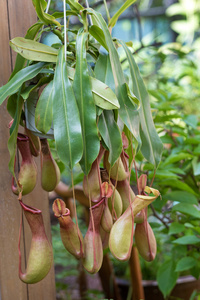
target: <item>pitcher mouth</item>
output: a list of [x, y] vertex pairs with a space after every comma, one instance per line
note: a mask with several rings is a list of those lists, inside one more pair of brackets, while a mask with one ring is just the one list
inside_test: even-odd
[[28, 141], [29, 139], [30, 138], [26, 135], [21, 133], [18, 133], [17, 140], [20, 141]]
[[56, 218], [57, 217], [58, 218], [66, 216], [70, 216], [70, 211], [67, 207], [66, 210], [67, 211], [63, 214], [58, 216], [59, 215], [54, 214]]
[[42, 212], [42, 211], [36, 208], [30, 206], [23, 203], [22, 200], [19, 200], [19, 202], [22, 207], [25, 211], [28, 211], [34, 214], [41, 214]]

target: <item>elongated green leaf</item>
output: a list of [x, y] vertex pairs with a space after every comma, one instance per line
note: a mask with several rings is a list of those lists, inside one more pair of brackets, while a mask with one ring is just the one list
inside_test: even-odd
[[115, 14], [111, 19], [108, 25], [110, 27], [114, 27], [120, 15], [131, 5], [135, 2], [137, 1], [135, 0], [127, 0]]
[[134, 104], [135, 105], [137, 105], [137, 109], [141, 108], [140, 107], [140, 101], [138, 99], [133, 93], [130, 89], [127, 83], [125, 83], [127, 91], [127, 94], [129, 98]]
[[37, 104], [37, 103], [39, 96], [37, 91], [34, 91], [30, 93], [30, 94], [27, 101], [25, 103], [24, 109], [26, 120], [26, 125], [27, 129], [31, 130], [34, 134], [42, 138], [47, 138], [52, 139], [54, 138], [53, 129], [53, 125], [50, 129], [46, 134], [42, 133], [36, 128], [35, 121], [35, 111]]
[[102, 29], [95, 25], [92, 25], [89, 29], [89, 33], [98, 41], [99, 41], [100, 44], [108, 51], [109, 51], [107, 46], [104, 34], [102, 30]]
[[[171, 172], [167, 170], [165, 171], [166, 170], [162, 170], [158, 169], [156, 173], [156, 178], [160, 178], [161, 179], [163, 178], [168, 179], [166, 178], [173, 179], [177, 179], [181, 177], [177, 175], [172, 172]], [[153, 177], [153, 174], [150, 174], [149, 177], [149, 179]]]
[[66, 0], [66, 1], [69, 5], [71, 9], [77, 11], [75, 10], [80, 11], [84, 9], [84, 7], [76, 0]]
[[156, 117], [154, 118], [154, 122], [157, 123], [163, 123], [167, 121], [170, 121], [176, 118], [180, 119], [180, 115], [176, 113], [177, 114], [170, 115], [172, 114], [168, 115], [164, 115], [162, 116], [156, 115]]
[[[26, 59], [19, 54], [18, 53], [16, 57], [14, 69], [9, 79], [9, 82], [13, 77], [14, 75], [24, 67], [26, 60]], [[8, 98], [7, 105], [7, 109], [10, 115], [14, 118], [15, 113], [17, 105], [17, 101], [14, 100], [17, 99], [18, 96], [13, 94]], [[42, 26], [42, 24], [38, 22], [34, 24], [28, 29], [28, 30], [25, 36], [25, 38], [33, 40]], [[15, 101], [16, 105], [15, 105], [13, 101]]]
[[196, 265], [197, 265], [197, 260], [196, 260], [192, 257], [184, 257], [180, 259], [177, 264], [175, 271], [179, 272], [191, 269], [192, 268]]
[[[91, 87], [93, 95], [93, 98], [96, 105], [104, 109], [110, 110], [111, 109], [118, 109], [120, 106], [117, 98], [114, 92], [103, 82], [95, 78], [90, 76]], [[71, 81], [75, 80], [74, 79], [75, 71], [76, 70], [68, 66], [68, 76]]]
[[61, 27], [61, 26], [59, 22], [51, 15], [48, 15], [50, 14], [44, 12], [44, 10], [46, 6], [44, 2], [44, 0], [32, 0], [34, 6], [39, 19], [46, 25], [48, 26], [49, 25], [55, 25], [59, 27], [60, 29]]
[[25, 88], [21, 94], [21, 95], [24, 100], [28, 100], [26, 99], [28, 98], [30, 93], [35, 89], [35, 85], [29, 85], [29, 86]]
[[6, 84], [0, 88], [0, 106], [4, 100], [9, 96], [15, 93], [16, 93], [23, 83], [31, 79], [37, 75], [42, 69], [45, 65], [45, 63], [39, 62], [39, 63], [29, 66], [21, 70], [13, 76], [11, 80]]
[[173, 241], [173, 243], [178, 244], [185, 245], [196, 244], [200, 243], [200, 238], [194, 235], [186, 235], [188, 236], [184, 236], [177, 239]]
[[53, 84], [53, 93], [52, 97], [53, 107], [53, 113], [54, 135], [58, 156], [60, 157], [61, 161], [72, 169], [75, 164], [78, 163], [82, 156], [83, 149], [80, 118], [77, 105], [73, 90], [68, 77], [66, 63], [64, 59], [64, 45], [59, 52], [58, 59], [56, 66], [54, 79]]
[[[42, 23], [36, 22], [38, 23], [33, 24], [28, 30], [25, 36], [26, 40], [27, 39], [33, 40], [36, 36], [38, 32], [42, 26]], [[26, 59], [19, 54], [17, 54], [15, 62], [15, 66], [13, 71], [9, 79], [10, 80], [17, 72], [23, 68], [25, 63]]]
[[[64, 17], [64, 12], [56, 12], [51, 15], [57, 19], [60, 18], [62, 18]], [[77, 11], [70, 10], [66, 10], [66, 16], [70, 16], [73, 15], [77, 16], [78, 12], [77, 14]]]
[[145, 158], [150, 162], [156, 167], [157, 167], [160, 162], [162, 153], [163, 147], [162, 143], [157, 133], [153, 122], [150, 105], [148, 93], [145, 86], [140, 74], [138, 67], [135, 62], [132, 53], [123, 41], [118, 41], [123, 47], [127, 56], [128, 61], [132, 80], [133, 88], [134, 93], [139, 100], [140, 100], [141, 106], [139, 110], [139, 114], [141, 123], [141, 127], [140, 132], [142, 143], [141, 147], [141, 151]]
[[180, 212], [184, 214], [192, 216], [192, 217], [200, 219], [200, 211], [197, 210], [193, 205], [186, 203], [180, 203], [173, 206], [172, 211]]
[[25, 36], [26, 39], [34, 40], [40, 29], [41, 29], [43, 25], [41, 22], [37, 22], [31, 26], [27, 31], [26, 35]]
[[196, 155], [200, 155], [200, 143], [197, 147], [195, 147], [194, 151], [193, 149], [193, 154]]
[[172, 222], [174, 223], [171, 223], [169, 231], [169, 234], [177, 234], [181, 232], [184, 232], [185, 228], [185, 227], [184, 225], [177, 222]]
[[11, 95], [8, 99], [7, 104], [7, 110], [11, 117], [14, 118], [17, 107], [17, 101], [18, 95], [16, 94]]
[[[53, 79], [50, 77], [43, 76], [45, 77], [41, 77], [37, 83], [38, 84], [32, 85], [27, 86], [29, 87], [24, 88], [23, 93], [22, 91], [21, 95], [24, 100], [27, 100], [32, 92], [43, 85], [47, 84]], [[43, 73], [44, 69], [43, 70], [39, 73]]]
[[162, 164], [162, 168], [169, 164], [174, 163], [180, 161], [184, 159], [192, 159], [193, 157], [193, 155], [188, 153], [174, 153], [176, 154], [172, 154], [166, 158], [166, 159]]
[[[109, 150], [109, 158], [108, 158], [111, 165], [112, 167], [120, 155], [122, 151], [122, 144], [121, 133], [117, 124], [114, 119], [114, 115], [113, 112], [105, 110], [99, 117], [98, 126], [101, 135], [105, 143]], [[96, 78], [104, 82], [109, 86], [111, 86], [114, 90], [115, 88], [114, 81], [110, 62], [109, 55], [100, 54], [100, 55], [94, 70]]]
[[51, 47], [38, 42], [20, 37], [16, 37], [10, 41], [10, 45], [13, 50], [18, 53], [25, 58], [29, 60], [37, 61], [52, 62], [56, 62], [58, 53], [58, 50]]
[[96, 78], [102, 82], [106, 83], [114, 92], [115, 90], [115, 84], [110, 60], [109, 55], [104, 53], [101, 53], [100, 52], [99, 57], [95, 65], [95, 69], [94, 70]]
[[170, 294], [171, 291], [175, 285], [179, 275], [179, 273], [174, 271], [176, 266], [175, 263], [172, 259], [169, 260], [164, 262], [158, 270], [157, 275], [157, 280], [159, 288], [162, 292], [164, 296], [165, 297]]
[[36, 127], [39, 131], [43, 133], [47, 133], [50, 129], [52, 125], [53, 116], [52, 113], [52, 99], [53, 85], [53, 81], [51, 81], [44, 89], [41, 94], [38, 100], [35, 112], [35, 123]]
[[79, 31], [77, 36], [76, 45], [76, 69], [73, 86], [74, 92], [76, 97], [80, 115], [82, 129], [83, 143], [83, 156], [80, 163], [83, 170], [86, 175], [89, 173], [92, 164], [96, 158], [99, 152], [100, 144], [97, 132], [96, 117], [96, 110], [92, 95], [92, 91], [90, 79], [88, 72], [87, 66], [86, 55], [86, 47], [85, 45], [87, 37], [87, 34]]
[[23, 104], [24, 102], [22, 98], [18, 96], [17, 102], [17, 106], [15, 114], [14, 121], [11, 128], [10, 132], [10, 136], [8, 142], [8, 149], [10, 154], [9, 169], [13, 176], [15, 176], [14, 171], [14, 163], [15, 159], [16, 147], [18, 131], [21, 115]]
[[200, 142], [200, 135], [196, 135], [195, 137], [187, 137], [187, 133], [186, 135], [186, 138], [185, 143], [188, 144], [197, 144], [197, 146]]
[[94, 20], [100, 26], [104, 33], [106, 41], [107, 46], [108, 46], [111, 65], [116, 88], [116, 92], [120, 105], [119, 114], [122, 120], [126, 125], [133, 135], [139, 145], [141, 141], [140, 139], [139, 128], [139, 114], [136, 107], [133, 103], [132, 99], [128, 97], [126, 83], [121, 65], [117, 51], [114, 44], [108, 28], [106, 23], [102, 16], [98, 13], [92, 9], [88, 9], [88, 12], [91, 13]]
[[171, 192], [166, 194], [164, 197], [165, 198], [168, 200], [173, 201], [177, 201], [183, 203], [188, 203], [198, 205], [198, 201], [194, 194], [192, 194], [186, 191], [180, 191], [174, 190]]
[[91, 87], [95, 104], [101, 108], [109, 110], [112, 109], [118, 109], [120, 106], [117, 98], [115, 94], [107, 85], [93, 77], [90, 77]]
[[[36, 60], [52, 62], [56, 62], [57, 58], [58, 51], [53, 48], [37, 42], [28, 40], [21, 38], [16, 38], [12, 40], [17, 52], [18, 52], [24, 57], [28, 59], [38, 61]], [[104, 109], [116, 109], [120, 107], [118, 100], [115, 94], [107, 85], [93, 77], [90, 77], [92, 87], [93, 97], [96, 105]], [[68, 72], [70, 80], [74, 80], [75, 69], [68, 67]]]
[[200, 162], [198, 161], [198, 157], [196, 157], [192, 160], [192, 164], [194, 176], [196, 176], [200, 175]]
[[[46, 0], [40, 0], [40, 5], [42, 10], [45, 10], [47, 6], [47, 4]], [[37, 0], [32, 0], [32, 2], [34, 6], [35, 8], [36, 6]]]
[[112, 111], [107, 111], [105, 110], [100, 116], [99, 118], [98, 127], [101, 135], [105, 143], [109, 150], [109, 157], [108, 159], [112, 167], [118, 158], [122, 151], [122, 143], [121, 134], [119, 129], [114, 119], [114, 116]]
[[[169, 167], [165, 167], [164, 170], [170, 170], [172, 173], [180, 175], [185, 175], [186, 174], [184, 170], [180, 168], [176, 167], [168, 166]], [[159, 168], [160, 170], [160, 165]]]
[[194, 115], [187, 115], [186, 118], [185, 116], [183, 121], [194, 129], [196, 129], [198, 125], [198, 116]]
[[141, 140], [139, 131], [139, 127], [140, 123], [138, 110], [137, 110], [132, 101], [132, 98], [131, 101], [127, 93], [127, 85], [128, 84], [124, 83], [117, 87], [117, 94], [119, 101], [120, 105], [119, 114], [122, 120], [126, 125], [129, 129], [133, 135], [133, 136], [137, 142], [138, 146], [139, 149], [141, 142]]
[[159, 181], [159, 185], [169, 186], [172, 187], [176, 187], [174, 188], [179, 189], [185, 191], [186, 191], [195, 195], [198, 196], [194, 190], [187, 184], [186, 183], [179, 180], [178, 179], [174, 180], [166, 179], [168, 180], [161, 180]]

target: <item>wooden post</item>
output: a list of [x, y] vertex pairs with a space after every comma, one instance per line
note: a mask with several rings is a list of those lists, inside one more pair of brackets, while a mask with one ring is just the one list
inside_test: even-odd
[[[7, 147], [7, 143], [9, 136], [9, 132], [8, 125], [11, 118], [6, 110], [6, 102], [0, 108], [0, 300], [10, 300], [14, 299], [23, 300], [42, 300], [46, 299], [51, 300], [55, 300], [55, 283], [54, 270], [53, 265], [50, 272], [45, 279], [38, 283], [33, 285], [27, 285], [21, 282], [18, 277], [18, 241], [20, 218], [20, 206], [18, 202], [17, 197], [12, 194], [11, 189], [11, 175], [8, 169], [9, 155]], [[23, 0], [0, 0], [0, 87], [7, 82], [13, 69], [16, 54], [12, 52], [9, 46], [9, 40], [18, 36], [24, 36], [28, 28], [36, 22], [37, 18], [31, 1]], [[47, 235], [51, 240], [48, 194], [42, 190], [40, 182], [40, 172], [38, 171], [38, 182], [36, 187], [32, 193], [22, 198], [26, 204], [36, 207], [42, 210]], [[28, 257], [31, 238], [30, 230], [24, 221], [23, 232], [21, 242], [21, 247], [23, 263], [23, 271]], [[36, 159], [38, 169], [40, 164], [39, 159]]]
[[99, 271], [99, 275], [101, 280], [102, 285], [106, 298], [111, 299], [117, 300], [121, 300], [121, 297], [119, 289], [117, 285], [116, 279], [114, 273], [113, 267], [110, 260], [108, 253], [106, 254], [105, 254], [103, 258], [103, 262], [101, 267]]
[[129, 261], [131, 277], [131, 281], [133, 292], [132, 296], [132, 300], [145, 300], [144, 289], [143, 290], [142, 280], [142, 276], [140, 263], [137, 249], [134, 245], [132, 248], [131, 256]]

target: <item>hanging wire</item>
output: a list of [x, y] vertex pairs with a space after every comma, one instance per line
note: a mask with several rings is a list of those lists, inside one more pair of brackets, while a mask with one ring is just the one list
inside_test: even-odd
[[[90, 14], [89, 16], [88, 14], [89, 24], [92, 25], [93, 25], [92, 19]], [[89, 5], [88, 0], [84, 0], [86, 1], [86, 6], [89, 10]]]
[[48, 13], [51, 1], [52, 0], [48, 0], [48, 1], [45, 13]]
[[[45, 12], [46, 13], [48, 13], [51, 1], [52, 0], [48, 0], [47, 5]], [[39, 43], [41, 41], [42, 35], [42, 33], [39, 38]], [[44, 29], [44, 24], [42, 27], [42, 32]]]
[[63, 4], [64, 16], [64, 52], [65, 62], [67, 58], [67, 34], [66, 30], [67, 31], [66, 16], [66, 2], [67, 1], [63, 0]]

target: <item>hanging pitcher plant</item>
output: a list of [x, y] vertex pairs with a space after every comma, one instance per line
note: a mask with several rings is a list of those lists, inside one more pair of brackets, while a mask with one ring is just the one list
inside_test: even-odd
[[[130, 47], [123, 40], [113, 39], [111, 32], [122, 12], [136, 1], [127, 0], [115, 15], [111, 19], [108, 12], [107, 23], [100, 13], [73, 0], [64, 0], [64, 13], [56, 12], [52, 15], [48, 14], [46, 0], [32, 0], [39, 21], [29, 28], [25, 37], [16, 37], [10, 41], [11, 48], [18, 53], [14, 70], [7, 84], [0, 88], [0, 104], [9, 96], [7, 108], [13, 120], [10, 125], [10, 137], [8, 143], [10, 157], [9, 168], [13, 176], [12, 189], [17, 196], [32, 232], [32, 242], [27, 269], [24, 274], [19, 266], [19, 278], [26, 283], [36, 283], [46, 276], [50, 268], [52, 260], [52, 250], [45, 234], [41, 211], [23, 203], [23, 195], [30, 193], [35, 186], [37, 171], [33, 156], [41, 155], [41, 185], [44, 190], [51, 191], [56, 188], [60, 180], [60, 171], [53, 157], [47, 139], [53, 139], [59, 160], [70, 170], [72, 178], [72, 195], [74, 199], [75, 223], [70, 215], [70, 211], [63, 200], [55, 199], [53, 206], [54, 213], [59, 222], [62, 241], [66, 249], [77, 258], [81, 260], [84, 268], [91, 273], [96, 273], [101, 267], [104, 249], [109, 248], [114, 257], [119, 260], [128, 260], [131, 254], [135, 234], [135, 242], [140, 254], [148, 261], [153, 260], [156, 254], [156, 241], [152, 230], [147, 220], [147, 208], [159, 195], [159, 191], [147, 186], [146, 174], [138, 178], [135, 156], [140, 151], [144, 159], [153, 165], [156, 171], [161, 159], [162, 144], [154, 125], [147, 91]], [[89, 208], [89, 224], [84, 238], [78, 224], [75, 199]], [[73, 182], [73, 168], [79, 163], [84, 174], [83, 185], [84, 198], [77, 194]], [[48, 46], [41, 43], [40, 38], [44, 30], [53, 32], [60, 40], [59, 44]], [[129, 66], [130, 76], [124, 74], [118, 51], [119, 47], [124, 50]], [[67, 27], [70, 16], [77, 16], [80, 21], [80, 30], [75, 30]], [[131, 172], [135, 172], [137, 183], [137, 195], [133, 191], [130, 184]], [[17, 147], [21, 155], [21, 163], [17, 175], [15, 167]], [[19, 125], [24, 126], [24, 133], [19, 133]], [[59, 22], [62, 18], [64, 26]]]

